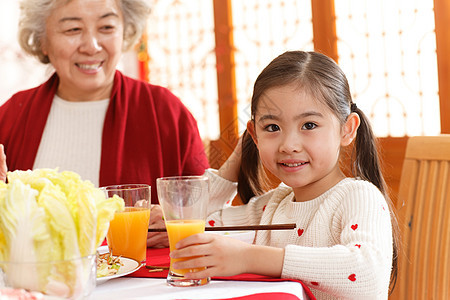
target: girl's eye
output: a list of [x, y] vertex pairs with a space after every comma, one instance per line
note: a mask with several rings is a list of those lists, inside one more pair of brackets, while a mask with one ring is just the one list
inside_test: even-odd
[[273, 132], [278, 131], [280, 130], [279, 126], [275, 124], [270, 124], [266, 126], [265, 125], [264, 129], [269, 132]]
[[314, 123], [310, 122], [306, 123], [302, 126], [302, 129], [307, 130], [311, 130], [317, 127], [318, 126]]

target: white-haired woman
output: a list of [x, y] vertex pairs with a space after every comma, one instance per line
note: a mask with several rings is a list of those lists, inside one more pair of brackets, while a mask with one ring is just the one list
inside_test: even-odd
[[[96, 187], [122, 183], [146, 183], [152, 186], [152, 202], [157, 203], [155, 179], [162, 176], [203, 174], [208, 164], [195, 119], [177, 97], [165, 88], [153, 85], [124, 76], [116, 67], [123, 52], [131, 47], [140, 36], [151, 10], [145, 0], [22, 0], [21, 5], [21, 16], [19, 24], [19, 42], [24, 51], [38, 58], [42, 63], [51, 65], [55, 71], [47, 81], [38, 87], [16, 93], [0, 107], [0, 141], [6, 154], [6, 165], [1, 163], [4, 153], [0, 150], [0, 180], [7, 167], [10, 171], [43, 168], [57, 168], [77, 172], [82, 178], [92, 181]], [[168, 243], [163, 235], [152, 234], [148, 240], [148, 246], [164, 246]], [[152, 214], [151, 225], [162, 226], [160, 210], [156, 209]]]

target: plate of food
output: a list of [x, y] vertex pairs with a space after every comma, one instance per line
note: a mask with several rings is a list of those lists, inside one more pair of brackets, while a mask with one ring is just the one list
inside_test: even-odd
[[109, 280], [127, 275], [132, 273], [139, 269], [142, 266], [136, 260], [124, 257], [117, 256], [113, 256], [108, 252], [103, 252], [100, 250], [97, 257], [97, 280], [96, 278], [97, 285], [105, 282]]

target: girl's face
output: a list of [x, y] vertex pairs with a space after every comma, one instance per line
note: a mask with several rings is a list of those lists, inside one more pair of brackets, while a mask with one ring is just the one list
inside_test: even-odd
[[[348, 145], [356, 132], [349, 132], [348, 123], [342, 127], [337, 118], [328, 107], [301, 90], [297, 85], [291, 84], [286, 86], [272, 88], [266, 91], [261, 97], [256, 111], [254, 124], [251, 120], [248, 124], [248, 131], [252, 136], [258, 148], [261, 161], [267, 169], [283, 182], [294, 189], [296, 201], [303, 201], [310, 200], [320, 195], [345, 177], [339, 168], [338, 163], [341, 146]], [[356, 114], [351, 114], [350, 120], [355, 119]]]
[[73, 101], [88, 100], [96, 100], [108, 98], [111, 92], [116, 66], [122, 53], [124, 24], [123, 17], [116, 0], [72, 0], [66, 4], [56, 8], [46, 20], [46, 34], [42, 42], [42, 51], [48, 56], [60, 79], [60, 84], [58, 88], [58, 95], [64, 99]]

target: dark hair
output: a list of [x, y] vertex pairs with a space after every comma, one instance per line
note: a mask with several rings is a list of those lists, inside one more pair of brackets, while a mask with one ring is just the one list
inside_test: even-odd
[[[391, 290], [394, 288], [397, 275], [397, 259], [399, 239], [397, 221], [382, 172], [378, 151], [377, 140], [373, 132], [369, 121], [365, 114], [353, 103], [347, 78], [341, 69], [331, 58], [316, 52], [288, 51], [277, 57], [264, 68], [255, 81], [251, 103], [251, 117], [253, 122], [262, 95], [270, 88], [284, 86], [294, 83], [318, 100], [325, 104], [336, 116], [341, 124], [345, 124], [347, 118], [351, 112], [357, 113], [361, 121], [353, 146], [351, 160], [351, 167], [352, 175], [373, 183], [383, 194], [390, 208], [393, 231], [394, 248], [393, 255], [393, 267], [391, 275]], [[249, 133], [245, 130], [242, 140], [242, 163], [239, 171], [238, 182], [238, 192], [242, 202], [247, 203], [251, 197], [263, 194], [266, 190], [265, 173], [259, 158], [258, 150]]]

